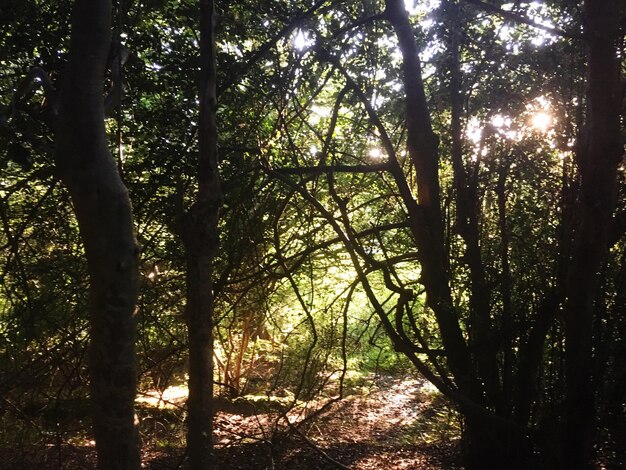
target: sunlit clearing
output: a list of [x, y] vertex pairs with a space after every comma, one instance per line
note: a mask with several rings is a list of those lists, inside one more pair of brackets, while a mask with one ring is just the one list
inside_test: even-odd
[[381, 153], [380, 149], [376, 148], [371, 148], [369, 151], [369, 157], [373, 159], [377, 160], [381, 158]]
[[539, 131], [544, 132], [548, 130], [552, 123], [552, 117], [548, 114], [544, 112], [540, 112], [533, 115], [531, 119], [531, 123], [532, 127]]
[[188, 389], [186, 385], [179, 385], [177, 386], [171, 386], [167, 388], [161, 393], [156, 390], [149, 391], [136, 398], [136, 403], [143, 404], [151, 407], [162, 408], [170, 408], [180, 404], [186, 400], [188, 395]]

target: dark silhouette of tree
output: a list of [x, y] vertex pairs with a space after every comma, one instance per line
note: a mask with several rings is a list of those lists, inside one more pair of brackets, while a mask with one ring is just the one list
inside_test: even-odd
[[98, 453], [98, 467], [104, 469], [131, 469], [140, 467], [138, 432], [134, 423], [134, 402], [136, 387], [135, 352], [135, 309], [137, 290], [139, 249], [134, 237], [130, 201], [116, 164], [109, 150], [104, 125], [104, 105], [102, 97], [105, 70], [111, 45], [111, 4], [109, 0], [89, 1], [78, 0], [74, 6], [69, 58], [61, 80], [58, 116], [56, 124], [56, 167], [72, 198], [88, 262], [90, 281], [90, 382], [94, 431]]
[[[110, 152], [105, 126], [105, 107], [110, 111], [118, 104], [121, 97], [121, 67], [126, 60], [125, 51], [111, 42], [111, 2], [107, 0], [92, 2], [78, 0], [73, 7], [68, 59], [57, 83], [53, 83], [49, 75], [38, 67], [34, 67], [14, 93], [8, 116], [15, 119], [21, 111], [46, 124], [52, 130], [56, 147], [54, 151], [55, 174], [67, 188], [78, 224], [87, 260], [89, 279], [89, 320], [90, 324], [89, 371], [92, 419], [98, 457], [98, 467], [109, 469], [130, 469], [140, 467], [139, 436], [135, 425], [134, 404], [136, 388], [135, 343], [135, 318], [138, 289], [138, 268], [139, 248], [135, 239], [131, 207], [127, 190], [120, 176], [118, 167]], [[26, 102], [40, 83], [45, 94], [45, 105], [35, 112]], [[37, 133], [23, 129], [15, 135], [49, 152], [46, 141], [37, 140]], [[103, 96], [105, 75], [107, 68], [112, 80], [111, 90], [105, 101]]]
[[183, 215], [180, 229], [186, 256], [186, 281], [187, 289], [185, 315], [189, 338], [189, 383], [187, 447], [190, 468], [199, 470], [213, 468], [212, 448], [213, 396], [213, 335], [214, 331], [213, 308], [213, 274], [212, 263], [217, 250], [218, 238], [218, 216], [222, 198], [218, 170], [216, 109], [217, 111], [215, 34], [216, 22], [216, 11], [212, 1], [200, 0], [200, 66], [199, 99], [200, 107], [198, 133], [199, 138], [197, 173], [198, 188], [191, 208]]
[[620, 121], [622, 109], [623, 86], [620, 77], [620, 65], [616, 48], [620, 30], [620, 7], [616, 1], [585, 1], [584, 6], [585, 37], [589, 48], [588, 69], [588, 87], [585, 125], [579, 138], [576, 159], [581, 178], [580, 191], [576, 205], [571, 259], [568, 265], [564, 315], [566, 331], [566, 391], [565, 438], [562, 468], [593, 468], [592, 458], [596, 416], [593, 379], [593, 328], [599, 289], [599, 273], [606, 258], [617, 198], [617, 169], [625, 152], [620, 136]]

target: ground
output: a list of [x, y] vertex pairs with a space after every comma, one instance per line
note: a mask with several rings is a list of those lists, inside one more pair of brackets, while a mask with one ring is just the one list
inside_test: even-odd
[[[308, 470], [342, 468], [358, 470], [409, 469], [419, 470], [458, 469], [458, 424], [454, 413], [437, 393], [422, 381], [414, 378], [379, 376], [356, 393], [328, 405], [318, 415], [313, 411], [324, 405], [323, 400], [310, 407], [287, 412], [271, 401], [242, 399], [234, 402], [219, 401], [215, 422], [216, 468], [232, 470]], [[171, 439], [181, 428], [179, 407], [184, 403], [184, 388], [169, 388], [159, 404], [159, 395], [152, 393], [140, 399], [140, 414], [145, 469], [159, 470], [183, 468], [184, 448], [181, 437]], [[95, 455], [92, 441], [59, 440], [56, 445], [52, 443], [42, 450], [9, 454], [7, 449], [0, 457], [0, 469], [80, 469], [95, 468]], [[293, 425], [299, 422], [307, 416], [305, 424], [297, 428]]]

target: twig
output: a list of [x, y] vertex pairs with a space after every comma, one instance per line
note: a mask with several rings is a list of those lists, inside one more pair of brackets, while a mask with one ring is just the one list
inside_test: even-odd
[[326, 460], [337, 468], [344, 470], [351, 470], [349, 467], [334, 459], [329, 455], [322, 449], [314, 443], [297, 427], [292, 423], [290, 421], [286, 415], [283, 416], [287, 423], [290, 429], [303, 439], [306, 444], [322, 456]]

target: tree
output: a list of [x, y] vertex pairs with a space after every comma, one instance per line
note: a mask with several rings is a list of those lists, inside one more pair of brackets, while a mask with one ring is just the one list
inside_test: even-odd
[[566, 330], [567, 387], [566, 391], [565, 438], [562, 468], [593, 468], [593, 439], [595, 428], [595, 412], [593, 376], [593, 326], [599, 287], [599, 272], [607, 254], [617, 197], [617, 168], [622, 159], [624, 151], [620, 136], [623, 88], [620, 78], [620, 66], [616, 46], [619, 36], [620, 7], [616, 1], [585, 1], [584, 6], [585, 37], [589, 48], [588, 71], [588, 90], [585, 128], [579, 139], [576, 157], [581, 179], [581, 187], [576, 209], [576, 226], [574, 230], [572, 254], [567, 273], [567, 297], [564, 314]]
[[187, 289], [185, 315], [189, 338], [189, 383], [187, 448], [189, 456], [190, 468], [199, 470], [213, 468], [212, 448], [213, 350], [214, 335], [213, 312], [213, 273], [212, 264], [218, 245], [218, 217], [222, 198], [219, 179], [217, 148], [217, 125], [216, 120], [217, 98], [215, 42], [216, 15], [214, 3], [208, 0], [200, 0], [200, 63], [199, 97], [200, 107], [198, 140], [199, 138], [197, 174], [198, 188], [193, 205], [183, 216], [180, 230], [186, 253], [187, 268], [186, 277]]
[[[127, 190], [122, 181], [115, 161], [110, 153], [105, 127], [104, 79], [107, 66], [119, 67], [123, 60], [110, 64], [111, 40], [111, 2], [107, 0], [92, 2], [77, 0], [73, 9], [69, 58], [56, 89], [43, 70], [34, 68], [13, 97], [12, 115], [22, 109], [20, 101], [32, 88], [36, 80], [44, 86], [49, 106], [39, 117], [43, 118], [55, 134], [55, 170], [69, 192], [80, 231], [88, 266], [90, 331], [89, 371], [93, 426], [100, 469], [131, 469], [140, 467], [139, 438], [134, 419], [134, 403], [136, 387], [135, 348], [135, 314], [138, 286], [138, 262], [139, 248], [135, 240], [131, 208]], [[111, 93], [112, 103], [119, 87]]]
[[105, 71], [111, 44], [111, 2], [107, 0], [92, 1], [78, 0], [74, 7], [69, 57], [60, 88], [58, 118], [55, 126], [57, 147], [56, 165], [73, 201], [89, 267], [91, 335], [90, 358], [90, 387], [93, 406], [93, 422], [98, 454], [98, 467], [105, 469], [123, 469], [140, 468], [138, 433], [134, 423], [134, 403], [136, 384], [135, 357], [135, 309], [137, 290], [139, 249], [134, 236], [131, 209], [127, 191], [120, 177], [117, 166], [109, 150], [104, 125], [104, 104], [102, 96]]
[[[612, 2], [485, 2], [478, 0], [354, 2], [234, 2], [220, 13], [220, 35], [215, 39], [214, 3], [202, 0], [200, 35], [197, 26], [197, 2], [119, 2], [121, 37], [132, 52], [124, 73], [129, 103], [103, 128], [117, 135], [118, 167], [131, 195], [142, 250], [139, 359], [141, 391], [163, 390], [183, 380], [185, 349], [189, 346], [188, 458], [194, 468], [211, 466], [212, 376], [229, 396], [257, 393], [290, 416], [304, 407], [302, 420], [294, 424], [278, 414], [272, 432], [285, 425], [305, 434], [314, 407], [324, 409], [372, 371], [414, 368], [446, 394], [462, 415], [462, 448], [467, 468], [580, 468], [591, 462], [596, 448], [604, 459], [623, 417], [625, 179], [620, 168], [619, 114], [621, 106], [619, 36], [621, 10]], [[53, 117], [59, 110], [69, 117], [84, 101], [65, 98], [62, 111], [54, 100], [55, 83], [79, 85], [89, 68], [74, 66], [64, 75], [66, 27], [49, 19], [63, 16], [67, 2], [14, 2], [8, 33], [2, 36], [0, 83], [7, 89], [33, 63], [45, 69], [32, 72], [52, 95], [31, 88], [8, 109], [24, 111], [0, 122], [0, 138], [12, 163], [1, 165], [0, 205], [0, 390], [18, 407], [1, 418], [32, 426], [18, 412], [42, 406], [59, 414], [65, 399], [86, 397], [82, 355], [86, 276], [77, 260], [82, 253], [66, 192], [51, 169], [53, 152], [76, 205], [93, 279], [104, 278], [94, 222], [85, 222], [97, 207], [81, 184], [91, 177], [117, 178], [100, 126], [95, 140], [86, 139], [88, 121]], [[107, 171], [97, 173], [75, 164], [73, 149], [95, 143]], [[107, 217], [102, 236], [132, 241], [132, 230], [113, 233], [120, 222]], [[146, 431], [158, 413], [141, 404], [137, 419]], [[37, 118], [53, 123], [59, 145], [55, 147]], [[44, 441], [61, 449], [64, 437], [61, 426]], [[114, 59], [98, 73], [116, 84]], [[175, 432], [184, 433], [183, 413], [167, 412], [179, 422]], [[217, 170], [217, 118], [220, 126], [220, 177]], [[219, 371], [212, 371], [213, 340]], [[39, 416], [46, 432], [52, 425]]]
[[[315, 51], [319, 62], [331, 65], [327, 87], [336, 97], [353, 94], [362, 110], [351, 109], [356, 122], [361, 112], [371, 125], [356, 128], [378, 139], [386, 161], [377, 165], [360, 160], [361, 164], [349, 166], [338, 161], [360, 158], [343, 145], [337, 126], [336, 107], [325, 137], [316, 129], [311, 129], [311, 136], [323, 142], [323, 148], [313, 165], [294, 160], [299, 167], [267, 171], [312, 204], [342, 241], [372, 305], [396, 349], [406, 355], [416, 367], [458, 405], [466, 420], [464, 435], [468, 468], [499, 468], [516, 464], [522, 469], [536, 465], [533, 447], [544, 445], [531, 437], [534, 427], [549, 427], [547, 419], [539, 423], [545, 399], [534, 392], [542, 381], [546, 340], [558, 345], [557, 314], [564, 299], [564, 266], [569, 266], [569, 239], [577, 236], [570, 223], [571, 194], [576, 194], [576, 186], [568, 182], [572, 171], [566, 160], [562, 163], [563, 185], [552, 184], [555, 199], [539, 204], [547, 219], [555, 221], [556, 231], [539, 230], [545, 240], [557, 240], [557, 250], [546, 251], [548, 262], [536, 256], [524, 259], [515, 254], [509, 233], [526, 232], [535, 222], [510, 218], [512, 171], [530, 144], [506, 144], [495, 125], [486, 125], [475, 155], [466, 155], [462, 124], [464, 104], [493, 99], [486, 95], [474, 100], [469, 91], [476, 83], [463, 86], [461, 58], [473, 44], [465, 38], [468, 28], [488, 37], [493, 33], [467, 19], [459, 2], [443, 2], [440, 12], [449, 51], [444, 70], [449, 70], [450, 92], [429, 99], [450, 99], [450, 129], [440, 112], [439, 138], [435, 135], [432, 111], [421, 75], [418, 42], [403, 2], [388, 1], [384, 13], [369, 13], [336, 31], [319, 31]], [[372, 213], [375, 204], [361, 202], [347, 187], [343, 174], [378, 174], [382, 183], [394, 188], [388, 196], [400, 203], [412, 240], [406, 245], [392, 247], [382, 236], [370, 244], [358, 236], [364, 217]], [[405, 112], [394, 116], [385, 105], [376, 104], [385, 79], [367, 81], [392, 65], [380, 66], [384, 58], [371, 51], [371, 43], [352, 44], [340, 39], [351, 30], [381, 19], [389, 22], [398, 40]], [[417, 252], [419, 280], [425, 294], [426, 313], [432, 311], [438, 332], [436, 341], [429, 340], [428, 328], [418, 322], [412, 308], [421, 308], [414, 281], [397, 274], [399, 261], [389, 254], [409, 248], [412, 242]], [[525, 300], [523, 263], [531, 260], [555, 272], [547, 284], [533, 282], [528, 310], [521, 306]], [[468, 64], [478, 68], [476, 76], [490, 83], [485, 68], [496, 75], [501, 69], [495, 55], [505, 55], [493, 46], [477, 47], [478, 58]], [[385, 309], [369, 277], [379, 271], [397, 304], [393, 313]], [[404, 117], [396, 126], [406, 132], [407, 158], [399, 158], [398, 143], [386, 125], [399, 115]], [[289, 148], [297, 147], [303, 127], [312, 126], [301, 109], [289, 136]], [[443, 185], [450, 154], [455, 205], [446, 202], [445, 213], [441, 201], [450, 201], [450, 188]], [[565, 151], [577, 123], [570, 113], [570, 129], [565, 128], [556, 145]], [[555, 170], [524, 161], [524, 168], [539, 172], [547, 184]], [[527, 16], [495, 9], [510, 20], [536, 26]], [[479, 201], [492, 193], [498, 198], [496, 210]], [[581, 36], [552, 28], [550, 32], [577, 42]], [[327, 174], [327, 194], [319, 189], [319, 175]], [[520, 83], [521, 100], [528, 99], [528, 84]], [[610, 123], [611, 142], [617, 138], [615, 120]], [[440, 87], [449, 80], [436, 74], [435, 85]], [[529, 51], [519, 61], [537, 61]], [[442, 359], [433, 345], [440, 342], [444, 352]], [[584, 328], [591, 343], [591, 321]], [[545, 448], [544, 462], [550, 461], [550, 450]], [[461, 52], [460, 40], [471, 43]], [[612, 151], [614, 156], [622, 151], [617, 144]], [[286, 176], [290, 174], [301, 176], [296, 182]], [[594, 408], [589, 394], [584, 403]], [[528, 190], [521, 185], [518, 199]], [[587, 290], [580, 284], [576, 296]], [[298, 105], [295, 91], [288, 94]], [[617, 58], [615, 49], [605, 57]], [[616, 181], [613, 173], [604, 183]], [[341, 80], [346, 84], [343, 90], [336, 83]], [[378, 68], [371, 72], [364, 63]], [[455, 231], [464, 244], [457, 244]], [[580, 437], [577, 427], [569, 428]], [[369, 211], [358, 210], [367, 204]], [[516, 355], [515, 344], [522, 346]]]

